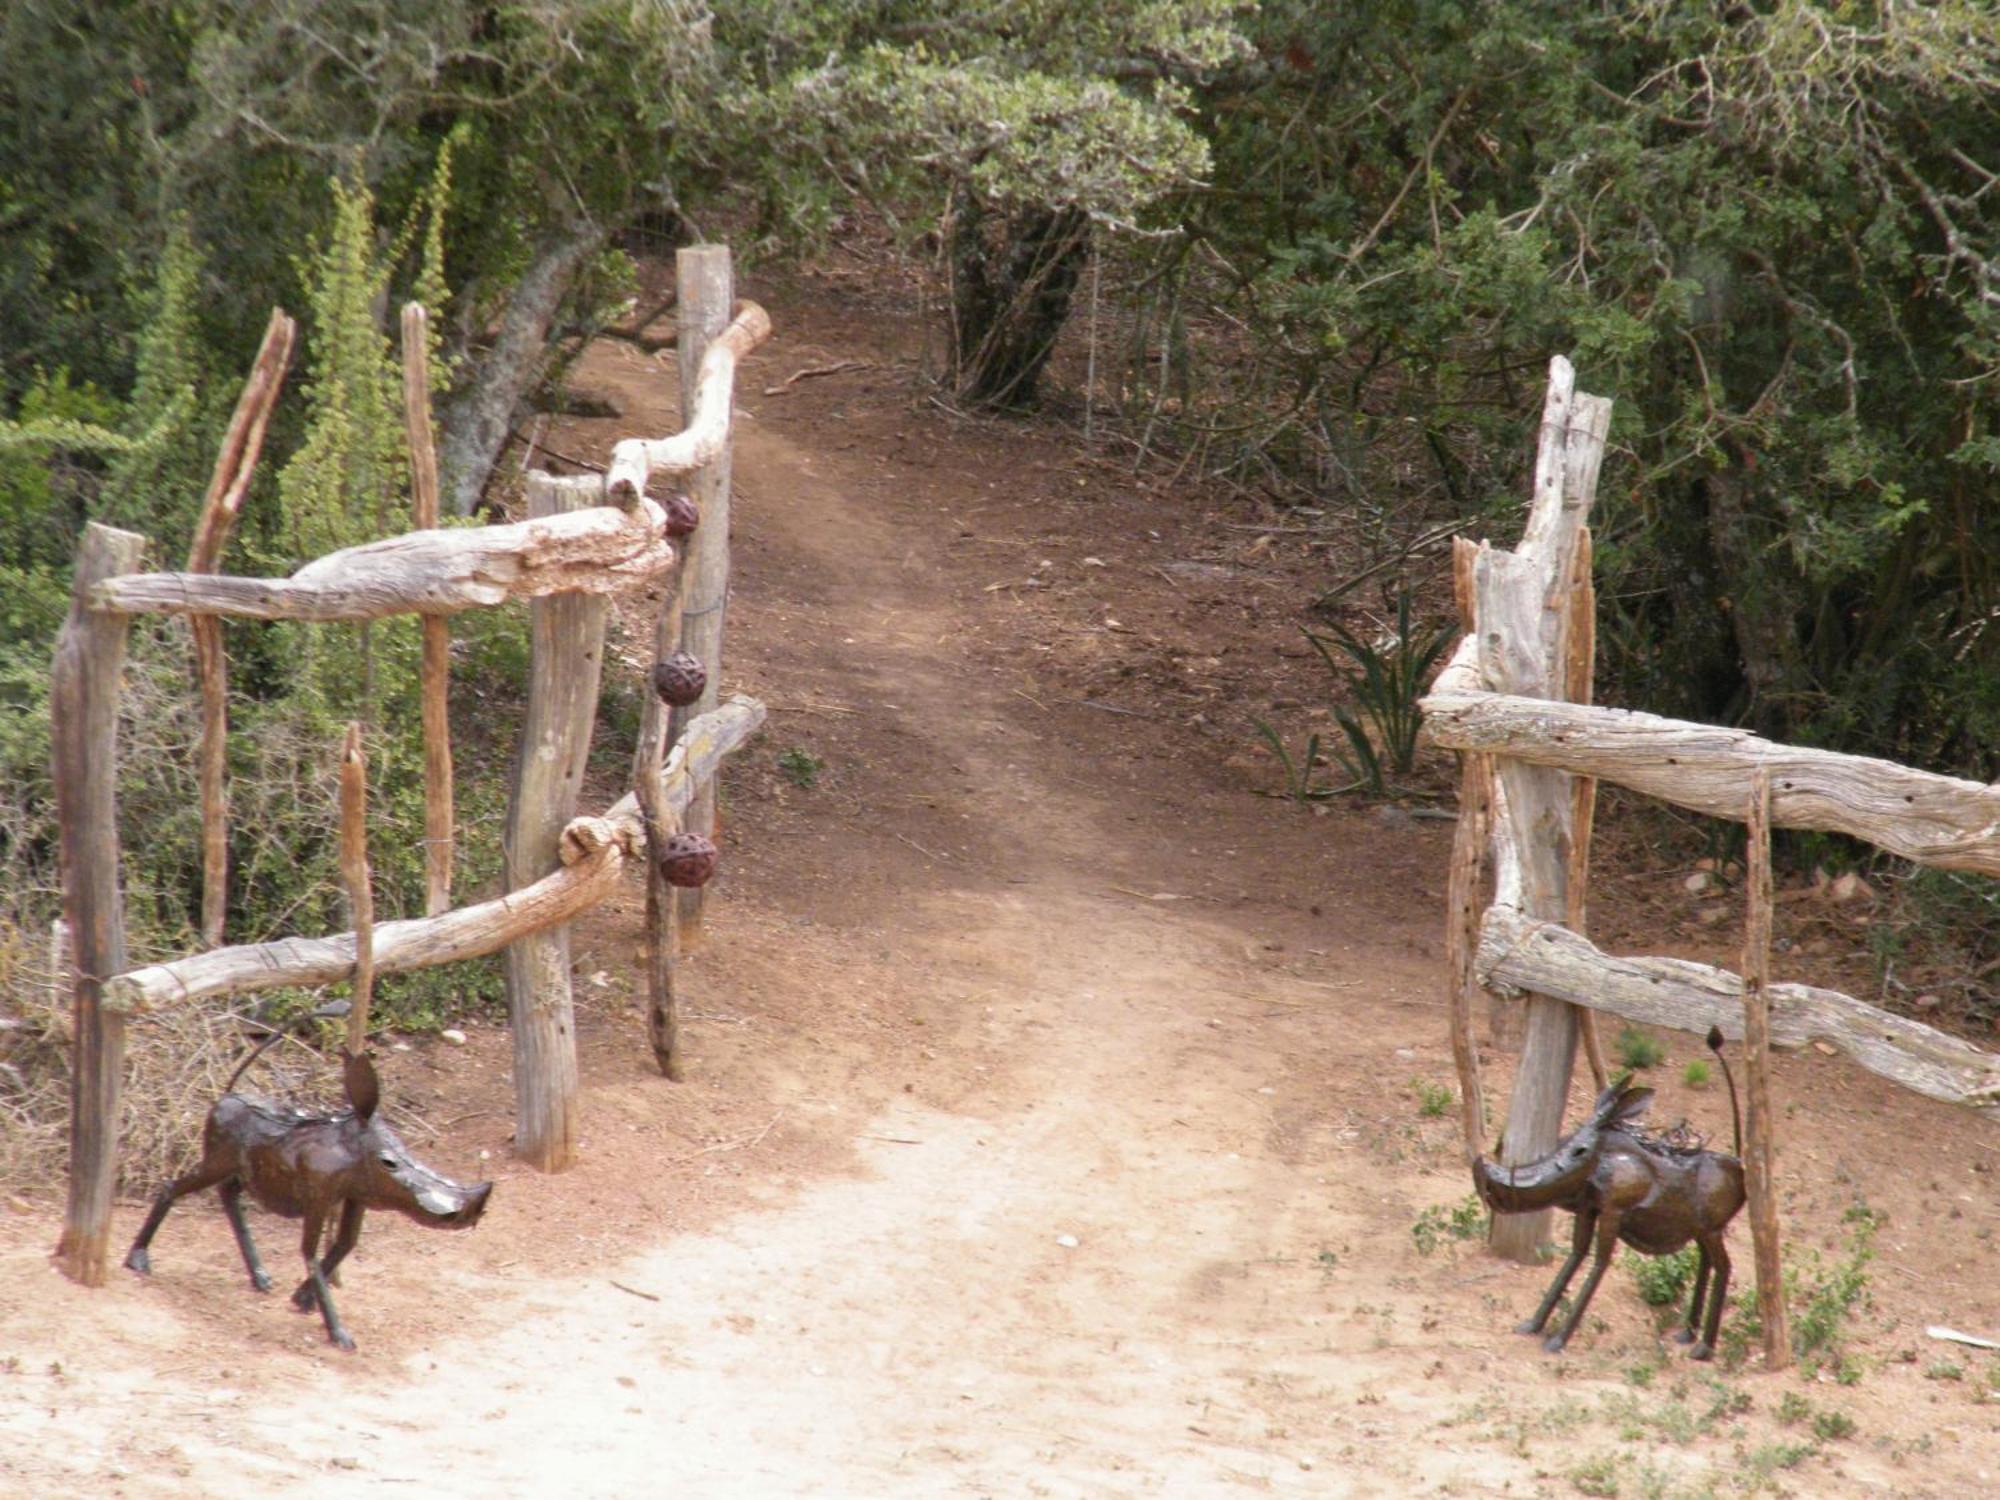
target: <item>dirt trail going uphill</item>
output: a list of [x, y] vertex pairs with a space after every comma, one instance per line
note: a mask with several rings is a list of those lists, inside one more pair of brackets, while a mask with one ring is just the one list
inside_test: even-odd
[[[2000, 1481], [1994, 1410], [1970, 1381], [1927, 1380], [1895, 1356], [1933, 1311], [2000, 1324], [1978, 1207], [1920, 1245], [1939, 1303], [1894, 1279], [1865, 1329], [1877, 1367], [1854, 1389], [1692, 1369], [1660, 1344], [1622, 1272], [1607, 1281], [1592, 1328], [1558, 1361], [1507, 1332], [1544, 1280], [1455, 1244], [1419, 1256], [1412, 1221], [1466, 1196], [1452, 1121], [1423, 1114], [1414, 1084], [1449, 1081], [1435, 949], [1447, 827], [1345, 808], [1320, 817], [1246, 795], [1221, 706], [1260, 708], [1294, 668], [1268, 654], [1286, 606], [1253, 555], [1203, 562], [1202, 518], [1025, 430], [961, 426], [913, 406], [881, 309], [774, 290], [781, 340], [751, 367], [739, 452], [731, 679], [773, 705], [765, 740], [729, 773], [726, 866], [704, 950], [688, 964], [690, 1083], [653, 1077], [633, 994], [636, 894], [578, 935], [587, 1113], [581, 1166], [549, 1180], [507, 1162], [504, 1033], [479, 1027], [468, 1046], [386, 1054], [392, 1100], [442, 1132], [423, 1152], [447, 1169], [501, 1177], [486, 1223], [462, 1237], [372, 1217], [341, 1300], [361, 1353], [330, 1351], [312, 1322], [245, 1291], [222, 1220], [205, 1202], [176, 1211], [154, 1247], [155, 1276], [84, 1293], [44, 1269], [52, 1212], [0, 1219], [0, 1494], [167, 1496], [1108, 1496], [1713, 1493], [1965, 1495]], [[1843, 1071], [1792, 1097], [1851, 1151], [1801, 1157], [1800, 1221], [1832, 1251], [1848, 1173], [1916, 1131], [1960, 1128]], [[669, 366], [605, 345], [579, 378], [626, 406], [622, 420], [571, 424], [567, 450], [674, 424]], [[885, 368], [759, 398], [771, 375], [859, 353]], [[1778, 1413], [1785, 1392], [1852, 1418], [1855, 1437], [1821, 1440]], [[1926, 1188], [1869, 1183], [1872, 1203], [1920, 1219]], [[825, 763], [810, 789], [779, 770], [789, 750]], [[1969, 1186], [1955, 1157], [1930, 1188], [1954, 1204]], [[291, 1226], [259, 1220], [268, 1259], [281, 1263]], [[1671, 1101], [1716, 1126], [1713, 1094]]]

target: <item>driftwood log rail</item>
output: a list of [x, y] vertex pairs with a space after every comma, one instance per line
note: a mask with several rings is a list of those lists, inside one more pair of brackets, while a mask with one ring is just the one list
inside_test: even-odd
[[[2000, 1121], [2000, 1056], [1842, 993], [1767, 981], [1769, 925], [1768, 835], [1773, 825], [1842, 832], [1919, 863], [2000, 876], [2000, 789], [1879, 760], [1773, 743], [1742, 731], [1564, 700], [1583, 697], [1588, 677], [1573, 669], [1588, 618], [1576, 609], [1592, 499], [1612, 403], [1576, 391], [1569, 361], [1552, 361], [1530, 511], [1521, 546], [1512, 552], [1459, 540], [1457, 562], [1467, 634], [1422, 703], [1432, 743], [1462, 753], [1461, 812], [1448, 887], [1447, 947], [1454, 1056], [1460, 1078], [1466, 1150], [1476, 1156], [1486, 1127], [1470, 1019], [1480, 993], [1527, 996], [1527, 1025], [1500, 1153], [1508, 1165], [1535, 1158], [1555, 1143], [1574, 1065], [1579, 1018], [1595, 1011], [1700, 1034], [1718, 1025], [1729, 1038], [1749, 1040], [1750, 1110], [1746, 1154], [1766, 1332], [1767, 1363], [1785, 1363], [1765, 1051], [1821, 1041], [1902, 1086]], [[1682, 959], [1608, 956], [1579, 932], [1589, 833], [1589, 788], [1610, 781], [1702, 813], [1745, 822], [1752, 840], [1744, 975]], [[1546, 1234], [1545, 1214], [1497, 1218], [1492, 1248], [1515, 1259], [1532, 1259]]]
[[[285, 579], [230, 577], [216, 571], [281, 381], [293, 325], [277, 313], [224, 444], [185, 572], [137, 573], [146, 538], [92, 523], [80, 546], [70, 612], [54, 651], [54, 762], [75, 1015], [70, 1194], [57, 1263], [75, 1280], [97, 1286], [106, 1277], [125, 1019], [133, 1013], [264, 988], [354, 982], [350, 1041], [359, 1044], [372, 977], [508, 950], [508, 998], [515, 1036], [517, 1151], [547, 1171], [567, 1166], [574, 1151], [576, 1076], [565, 924], [616, 889], [628, 860], [644, 858], [648, 826], [674, 826], [712, 790], [723, 758], [744, 744], [764, 719], [764, 706], [747, 696], [716, 703], [727, 554], [707, 587], [714, 622], [701, 639], [682, 626], [677, 554], [663, 506], [645, 494], [650, 476], [689, 476], [697, 492], [727, 478], [736, 365], [771, 333], [762, 308], [729, 302], [728, 250], [701, 246], [679, 255], [685, 430], [671, 438], [621, 442], [607, 476], [573, 480], [531, 473], [529, 519], [507, 525], [439, 529], [420, 308], [404, 311], [405, 383], [417, 530], [321, 557]], [[218, 616], [305, 621], [364, 621], [403, 612], [423, 618], [428, 860], [425, 917], [375, 923], [369, 887], [361, 726], [350, 726], [342, 756], [342, 873], [357, 926], [349, 933], [222, 947], [227, 817], [220, 754], [226, 698]], [[130, 618], [146, 612], [191, 617], [203, 690], [204, 951], [169, 963], [127, 970], [116, 828], [117, 697]], [[454, 910], [450, 905], [451, 786], [444, 714], [448, 615], [519, 599], [534, 601], [529, 697], [506, 835], [507, 895]], [[635, 767], [650, 819], [634, 794], [600, 817], [575, 816], [603, 656], [605, 595], [673, 577], [655, 634], [655, 659], [682, 648], [702, 658], [711, 694], [676, 734], [652, 713]], [[677, 1077], [671, 952], [651, 955], [653, 1039], [661, 1071]], [[694, 535], [728, 526], [725, 502]], [[672, 925], [649, 924], [649, 942], [673, 942]]]

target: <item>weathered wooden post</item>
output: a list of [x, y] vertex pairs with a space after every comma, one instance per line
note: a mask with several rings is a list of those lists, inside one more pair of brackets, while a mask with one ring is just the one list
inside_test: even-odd
[[89, 605], [90, 588], [104, 578], [137, 570], [146, 544], [144, 536], [92, 523], [85, 530], [76, 565], [71, 605], [56, 645], [52, 669], [52, 772], [59, 822], [64, 912], [71, 938], [70, 970], [74, 1011], [69, 1191], [65, 1222], [55, 1255], [63, 1272], [84, 1285], [102, 1285], [106, 1276], [111, 1207], [117, 1172], [117, 1128], [124, 1045], [124, 1014], [103, 1001], [102, 983], [127, 965], [116, 816], [117, 711], [130, 616]]
[[[216, 573], [249, 486], [271, 413], [280, 391], [296, 332], [295, 322], [279, 308], [273, 310], [264, 339], [221, 445], [190, 548], [187, 572]], [[223, 941], [226, 917], [228, 824], [226, 782], [227, 709], [227, 669], [220, 618], [199, 614], [190, 619], [202, 699], [201, 737], [198, 755], [203, 845], [202, 940], [213, 948]]]
[[1746, 923], [1742, 964], [1746, 1081], [1744, 1161], [1750, 1225], [1753, 1239], [1759, 1312], [1767, 1370], [1787, 1367], [1792, 1359], [1787, 1308], [1783, 1285], [1775, 1180], [1775, 1132], [1769, 1082], [1771, 1043], [1768, 986], [1773, 903], [1770, 852], [1770, 775], [1761, 767], [1754, 772], [1746, 819]]
[[[454, 792], [448, 710], [450, 636], [448, 622], [439, 614], [421, 615], [421, 722], [425, 751], [425, 788], [426, 914], [437, 915], [449, 910], [454, 850]], [[406, 431], [410, 462], [415, 527], [421, 531], [438, 527], [440, 512], [438, 468], [430, 416], [427, 313], [421, 303], [411, 302], [402, 309], [401, 322]]]
[[[1455, 1068], [1459, 1079], [1462, 1132], [1469, 1162], [1484, 1150], [1484, 1105], [1473, 1019], [1475, 998], [1484, 991], [1474, 971], [1480, 921], [1486, 901], [1486, 884], [1491, 868], [1490, 844], [1493, 810], [1494, 758], [1479, 752], [1461, 752], [1459, 812], [1447, 880], [1446, 964], [1449, 988], [1447, 1000]], [[1453, 546], [1454, 590], [1464, 630], [1476, 639], [1475, 572], [1479, 546], [1460, 536]]]
[[[1569, 678], [1570, 585], [1577, 539], [1594, 498], [1612, 402], [1575, 392], [1573, 367], [1560, 356], [1552, 361], [1539, 442], [1531, 510], [1521, 545], [1515, 553], [1483, 551], [1474, 567], [1479, 669], [1487, 689], [1537, 698], [1560, 698]], [[1568, 775], [1509, 756], [1499, 758], [1496, 839], [1506, 856], [1498, 859], [1496, 903], [1515, 907], [1529, 919], [1561, 923], [1567, 914], [1575, 799]], [[1575, 1007], [1548, 995], [1530, 994], [1522, 1052], [1500, 1150], [1502, 1164], [1516, 1165], [1544, 1155], [1559, 1139], [1579, 1033]], [[1533, 1263], [1549, 1231], [1549, 1212], [1496, 1216], [1490, 1243], [1496, 1254]]]
[[[1592, 535], [1588, 526], [1581, 526], [1576, 535], [1568, 582], [1563, 697], [1569, 701], [1588, 705], [1593, 699], [1595, 654], [1595, 602]], [[1582, 935], [1587, 929], [1588, 874], [1597, 794], [1597, 779], [1586, 775], [1573, 775], [1571, 841], [1566, 879], [1566, 926]], [[1601, 1091], [1608, 1083], [1608, 1072], [1594, 1010], [1577, 1008], [1579, 1034], [1596, 1088]]]
[[[673, 710], [669, 742], [683, 736], [688, 721], [715, 708], [719, 700], [725, 611], [729, 580], [729, 539], [733, 442], [725, 441], [717, 458], [687, 476], [689, 493], [701, 510], [701, 524], [688, 540], [681, 575], [682, 630], [680, 646], [701, 661], [708, 677], [705, 689], [697, 703]], [[681, 248], [676, 255], [678, 294], [678, 350], [684, 426], [694, 423], [702, 357], [731, 321], [733, 298], [732, 255], [726, 246], [702, 245]], [[717, 794], [713, 781], [700, 787], [683, 823], [687, 830], [712, 838], [716, 832]], [[691, 945], [700, 940], [703, 889], [678, 891], [682, 942]]]
[[[531, 670], [529, 692], [503, 846], [506, 885], [513, 891], [533, 884], [560, 867], [559, 842], [563, 828], [575, 814], [598, 697], [607, 605], [601, 596], [568, 594], [536, 600], [531, 607]], [[561, 1171], [574, 1160], [577, 1082], [567, 926], [566, 922], [516, 940], [508, 947], [504, 970], [514, 1039], [517, 1154], [544, 1171]], [[563, 481], [539, 472], [528, 475], [527, 510], [532, 519], [600, 503], [602, 480]]]

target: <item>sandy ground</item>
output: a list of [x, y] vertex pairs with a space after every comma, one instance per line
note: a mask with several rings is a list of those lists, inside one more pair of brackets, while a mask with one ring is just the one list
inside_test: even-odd
[[[725, 861], [702, 948], [685, 966], [691, 1077], [676, 1087], [653, 1073], [635, 994], [636, 890], [579, 929], [577, 954], [586, 1111], [581, 1164], [551, 1179], [509, 1161], [505, 1032], [383, 1051], [391, 1110], [441, 1169], [499, 1179], [485, 1223], [461, 1236], [372, 1216], [340, 1299], [359, 1352], [331, 1350], [314, 1321], [247, 1290], [220, 1215], [204, 1200], [175, 1211], [154, 1246], [155, 1275], [86, 1292], [49, 1270], [55, 1207], [17, 1198], [0, 1221], [0, 1493], [9, 1496], [835, 1496], [1970, 1495], [2000, 1491], [2000, 1409], [1992, 1356], [1926, 1339], [1930, 1322], [2000, 1337], [1994, 1131], [1814, 1054], [1782, 1063], [1787, 1222], [1801, 1265], [1842, 1261], [1857, 1200], [1883, 1217], [1865, 1300], [1842, 1325], [1850, 1376], [1689, 1365], [1616, 1269], [1565, 1357], [1510, 1334], [1546, 1278], [1449, 1236], [1423, 1254], [1419, 1216], [1466, 1201], [1454, 1113], [1426, 1113], [1424, 1092], [1451, 1083], [1438, 952], [1448, 823], [1345, 802], [1322, 813], [1249, 794], [1276, 781], [1243, 732], [1246, 713], [1299, 716], [1325, 689], [1291, 643], [1302, 561], [1217, 524], [1218, 505], [1081, 455], [1055, 431], [958, 421], [924, 402], [909, 373], [903, 305], [837, 278], [764, 287], [781, 335], [745, 375], [729, 683], [770, 701], [770, 726], [729, 772]], [[671, 364], [609, 343], [592, 351], [577, 380], [625, 407], [621, 419], [569, 423], [554, 446], [596, 455], [620, 432], [674, 429]], [[1728, 1138], [1722, 1093], [1679, 1083], [1696, 1043], [1671, 1036], [1658, 1111]], [[1603, 932], [1663, 920], [1606, 883]], [[870, 367], [762, 393], [789, 373], [853, 356]], [[291, 1225], [256, 1219], [268, 1261], [291, 1264]], [[810, 788], [781, 769], [794, 750], [824, 763]], [[1746, 1285], [1748, 1231], [1731, 1232]]]

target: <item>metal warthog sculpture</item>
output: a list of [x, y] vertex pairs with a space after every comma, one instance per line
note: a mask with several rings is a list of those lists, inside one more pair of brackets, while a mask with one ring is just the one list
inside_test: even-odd
[[1729, 1084], [1738, 1156], [1682, 1145], [1642, 1133], [1637, 1126], [1652, 1101], [1653, 1091], [1616, 1081], [1599, 1096], [1590, 1117], [1542, 1159], [1509, 1168], [1479, 1156], [1472, 1166], [1478, 1196], [1495, 1212], [1527, 1212], [1559, 1207], [1576, 1214], [1573, 1247], [1532, 1317], [1518, 1327], [1520, 1332], [1540, 1335], [1588, 1249], [1596, 1246], [1593, 1266], [1566, 1324], [1543, 1340], [1546, 1350], [1560, 1352], [1577, 1329], [1621, 1239], [1646, 1254], [1670, 1254], [1693, 1240], [1700, 1255], [1686, 1325], [1675, 1337], [1692, 1345], [1691, 1358], [1712, 1358], [1731, 1272], [1723, 1232], [1747, 1199], [1741, 1160], [1741, 1125], [1733, 1079], [1721, 1051], [1721, 1031], [1713, 1028], [1707, 1037]]
[[[140, 1274], [150, 1272], [149, 1244], [176, 1200], [215, 1185], [256, 1291], [268, 1292], [272, 1284], [253, 1243], [241, 1200], [245, 1191], [273, 1213], [304, 1220], [302, 1250], [307, 1273], [291, 1299], [300, 1312], [320, 1311], [329, 1340], [345, 1350], [355, 1348], [334, 1307], [329, 1287], [338, 1283], [338, 1267], [357, 1242], [366, 1209], [396, 1210], [429, 1227], [466, 1228], [479, 1221], [493, 1184], [460, 1185], [420, 1164], [378, 1112], [381, 1086], [368, 1055], [344, 1054], [344, 1082], [350, 1109], [320, 1116], [225, 1091], [207, 1116], [201, 1163], [161, 1190], [124, 1263]], [[338, 1219], [325, 1259], [319, 1248], [327, 1225]], [[229, 1089], [257, 1054], [253, 1052], [230, 1080]]]

